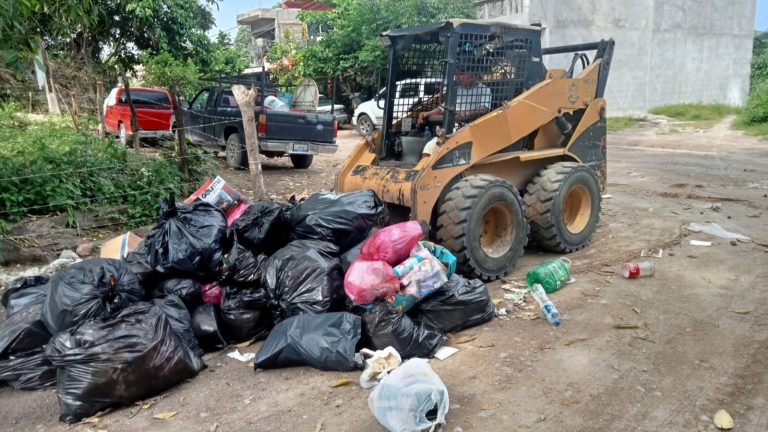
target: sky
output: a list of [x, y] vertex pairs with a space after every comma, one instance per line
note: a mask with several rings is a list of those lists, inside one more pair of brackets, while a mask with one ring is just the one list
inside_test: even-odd
[[[236, 31], [236, 17], [238, 13], [242, 13], [252, 9], [263, 7], [269, 7], [274, 5], [279, 1], [275, 0], [220, 0], [218, 10], [214, 13], [216, 18], [216, 27], [215, 32], [222, 31], [230, 32], [233, 37]], [[755, 29], [763, 31], [768, 29], [768, 0], [756, 0], [756, 10]]]

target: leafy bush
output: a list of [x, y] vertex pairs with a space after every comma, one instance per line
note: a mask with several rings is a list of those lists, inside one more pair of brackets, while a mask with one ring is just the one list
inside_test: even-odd
[[[53, 121], [34, 123], [19, 128], [0, 108], [0, 213], [0, 222], [14, 222], [27, 215], [42, 215], [66, 212], [72, 215], [75, 210], [100, 209], [107, 212], [100, 215], [113, 217], [116, 222], [131, 226], [139, 226], [151, 222], [157, 215], [159, 197], [174, 189], [180, 195], [183, 181], [176, 158], [170, 151], [154, 155], [138, 154], [112, 139], [103, 140], [86, 133], [78, 133]], [[212, 158], [191, 147], [189, 153], [191, 175], [190, 188], [194, 188], [213, 168]]]
[[740, 108], [724, 104], [704, 104], [684, 103], [678, 104], [665, 105], [653, 108], [649, 111], [653, 114], [662, 115], [679, 120], [686, 121], [714, 121], [719, 120], [730, 114], [739, 114]]

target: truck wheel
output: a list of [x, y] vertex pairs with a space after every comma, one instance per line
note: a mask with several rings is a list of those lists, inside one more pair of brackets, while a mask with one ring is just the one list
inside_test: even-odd
[[313, 159], [313, 155], [293, 154], [290, 157], [292, 163], [295, 168], [300, 169], [305, 169], [309, 168], [312, 163]]
[[225, 153], [227, 162], [229, 166], [237, 170], [241, 170], [247, 168], [248, 164], [247, 153], [246, 149], [243, 143], [241, 142], [239, 133], [233, 133], [227, 138], [226, 142]]
[[373, 133], [375, 129], [375, 125], [369, 116], [365, 114], [361, 114], [357, 120], [358, 131], [361, 136], [367, 136]]
[[487, 175], [472, 175], [461, 180], [451, 187], [444, 200], [439, 204], [436, 236], [438, 241], [456, 255], [459, 269], [463, 274], [488, 281], [497, 279], [509, 273], [522, 255], [528, 239], [529, 227], [524, 215], [525, 211], [519, 193], [512, 184], [500, 178]]
[[580, 249], [588, 244], [596, 228], [599, 218], [601, 199], [597, 178], [592, 170], [585, 165], [573, 162], [559, 162], [548, 166], [539, 173], [527, 187], [527, 193], [524, 198], [527, 208], [527, 216], [531, 224], [531, 232], [532, 240], [545, 249], [562, 253], [569, 253]]

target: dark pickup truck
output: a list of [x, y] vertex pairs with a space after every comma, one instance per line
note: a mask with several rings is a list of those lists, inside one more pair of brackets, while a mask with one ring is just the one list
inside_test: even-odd
[[[260, 96], [257, 101], [256, 116], [260, 153], [271, 158], [289, 156], [294, 168], [305, 169], [311, 165], [314, 155], [321, 153], [335, 153], [337, 149], [336, 141], [337, 123], [333, 116], [307, 112], [281, 111], [262, 107]], [[208, 146], [214, 146], [225, 150], [226, 158], [229, 165], [237, 169], [245, 169], [248, 165], [241, 113], [231, 89], [219, 87], [209, 87], [203, 89], [193, 98], [184, 114], [184, 123], [187, 136], [192, 142]]]

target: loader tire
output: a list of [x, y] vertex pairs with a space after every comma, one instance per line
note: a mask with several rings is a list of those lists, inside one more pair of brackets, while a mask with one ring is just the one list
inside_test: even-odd
[[531, 240], [544, 249], [561, 253], [570, 253], [585, 247], [591, 239], [596, 229], [600, 214], [601, 197], [597, 179], [593, 171], [585, 165], [573, 162], [559, 162], [547, 166], [529, 183], [524, 199], [526, 206], [526, 213], [531, 226]]
[[528, 239], [529, 227], [525, 217], [524, 205], [516, 188], [510, 183], [500, 178], [487, 175], [474, 175], [465, 178], [454, 184], [439, 205], [436, 235], [438, 242], [453, 252], [457, 259], [459, 272], [469, 277], [479, 277], [486, 281], [495, 280], [509, 273], [522, 255]]

